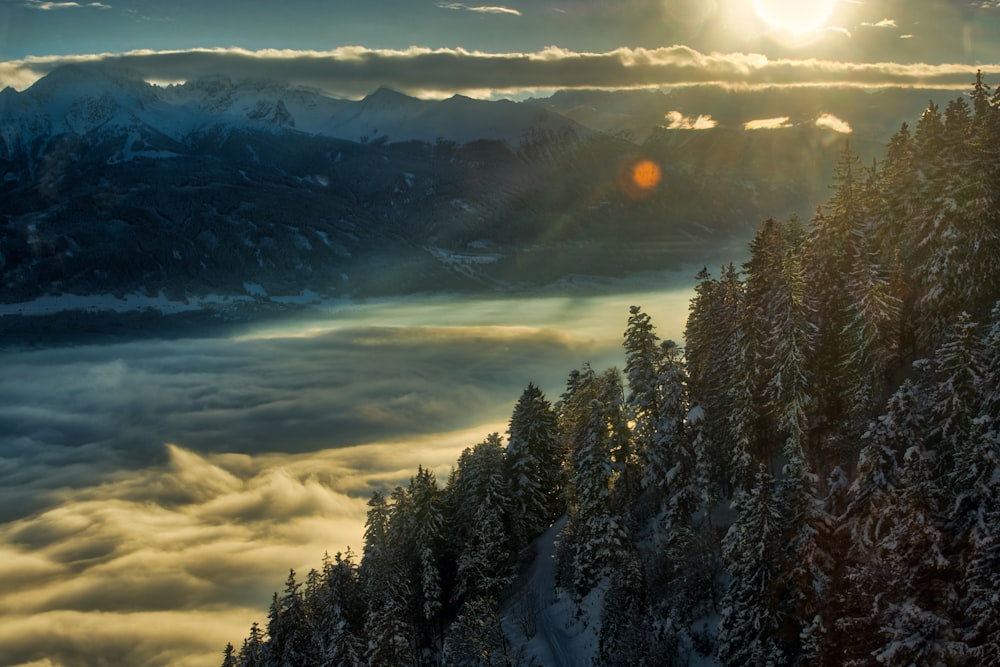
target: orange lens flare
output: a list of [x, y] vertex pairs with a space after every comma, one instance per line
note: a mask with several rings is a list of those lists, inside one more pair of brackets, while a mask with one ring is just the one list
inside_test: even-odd
[[632, 168], [631, 178], [634, 185], [642, 190], [650, 190], [654, 188], [659, 184], [661, 176], [661, 171], [658, 165], [649, 160], [642, 160], [635, 164]]
[[630, 161], [624, 165], [619, 175], [619, 186], [623, 193], [632, 199], [643, 199], [651, 195], [660, 183], [662, 175], [660, 166], [651, 160], [643, 158]]

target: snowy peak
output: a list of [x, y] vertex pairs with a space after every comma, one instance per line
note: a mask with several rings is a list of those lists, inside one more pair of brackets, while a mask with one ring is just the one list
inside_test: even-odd
[[104, 65], [67, 65], [56, 69], [36, 82], [25, 91], [32, 97], [42, 102], [61, 97], [67, 97], [99, 91], [117, 91], [139, 98], [155, 98], [155, 89], [136, 72], [128, 69]]
[[95, 132], [125, 135], [133, 132], [158, 133], [182, 143], [220, 127], [269, 132], [295, 131], [358, 142], [394, 143], [414, 140], [433, 143], [441, 139], [461, 144], [482, 140], [502, 141], [516, 151], [543, 138], [557, 137], [561, 143], [592, 132], [557, 112], [535, 104], [477, 100], [458, 95], [443, 101], [418, 99], [383, 86], [360, 101], [334, 99], [319, 92], [269, 80], [234, 80], [227, 76], [202, 77], [183, 84], [160, 87], [149, 84], [134, 72], [120, 68], [72, 65], [55, 70], [22, 93], [10, 90], [0, 95], [0, 119], [8, 152], [22, 150], [40, 140], [66, 133], [82, 137]]
[[358, 102], [349, 103], [336, 113], [321, 130], [322, 134], [358, 141], [397, 141], [416, 140], [432, 143], [440, 139], [463, 143], [479, 140], [500, 140], [517, 149], [528, 138], [543, 135], [580, 137], [588, 133], [582, 126], [559, 114], [535, 105], [502, 101], [485, 101], [457, 95], [442, 101], [419, 100], [384, 86]]
[[97, 132], [121, 134], [149, 124], [153, 117], [164, 111], [164, 105], [159, 101], [156, 90], [135, 73], [121, 68], [73, 65], [57, 69], [21, 93], [10, 91], [0, 96], [0, 138], [7, 153], [30, 152], [30, 147], [40, 141], [42, 146], [52, 137], [67, 134], [82, 136]]
[[247, 122], [315, 133], [343, 102], [322, 95], [317, 92], [293, 87], [286, 84], [268, 80], [250, 80], [234, 81], [226, 76], [211, 76], [195, 79], [182, 85], [166, 87], [163, 92], [164, 98], [175, 104], [221, 120]]

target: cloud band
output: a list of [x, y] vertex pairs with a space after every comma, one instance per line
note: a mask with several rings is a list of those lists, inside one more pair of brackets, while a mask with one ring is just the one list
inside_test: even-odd
[[[702, 53], [681, 45], [655, 49], [621, 48], [602, 53], [580, 52], [553, 47], [530, 53], [490, 53], [460, 49], [433, 49], [414, 47], [403, 50], [383, 50], [347, 45], [330, 51], [199, 49], [180, 51], [134, 51], [118, 54], [33, 57], [0, 63], [0, 85], [22, 89], [62, 64], [104, 62], [133, 69], [148, 80], [181, 81], [209, 74], [225, 74], [235, 78], [273, 79], [319, 88], [334, 96], [359, 97], [384, 84], [414, 95], [445, 96], [456, 93], [498, 95], [567, 88], [649, 88], [708, 84], [747, 88], [806, 86], [895, 87], [960, 90], [968, 88], [975, 66], [966, 64], [888, 63], [862, 63], [812, 59], [772, 59], [753, 53]], [[1000, 65], [981, 66], [985, 75], [1000, 74]]]

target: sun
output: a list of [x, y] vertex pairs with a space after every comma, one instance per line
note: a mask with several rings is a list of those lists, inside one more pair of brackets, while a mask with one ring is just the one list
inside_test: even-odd
[[754, 0], [753, 5], [758, 16], [776, 29], [785, 30], [798, 35], [816, 30], [824, 26], [831, 16], [836, 0]]

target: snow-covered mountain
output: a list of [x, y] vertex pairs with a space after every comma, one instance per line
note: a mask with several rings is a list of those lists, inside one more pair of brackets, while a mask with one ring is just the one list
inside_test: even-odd
[[[764, 135], [724, 128], [705, 132], [670, 131], [655, 126], [641, 143], [611, 127], [591, 129], [538, 102], [482, 101], [459, 96], [439, 101], [418, 100], [384, 88], [359, 101], [337, 100], [287, 84], [212, 77], [160, 88], [122, 70], [76, 66], [57, 70], [25, 91], [0, 91], [0, 302], [17, 302], [54, 294], [161, 294], [177, 299], [207, 294], [237, 294], [265, 299], [274, 295], [406, 293], [421, 290], [482, 289], [557, 281], [571, 274], [614, 275], [673, 266], [741, 242], [765, 216], [809, 215], [823, 197], [841, 144], [830, 130], [803, 127]], [[641, 193], [628, 185], [629, 171], [640, 157], [656, 162], [663, 172], [656, 187]]]
[[458, 95], [442, 101], [429, 101], [412, 98], [387, 88], [381, 88], [359, 102], [343, 104], [318, 131], [328, 136], [366, 141], [371, 140], [403, 141], [410, 140], [433, 142], [442, 139], [463, 143], [479, 140], [499, 140], [515, 147], [540, 135], [570, 135], [577, 136], [588, 133], [583, 127], [559, 114], [538, 105], [527, 103], [520, 104], [505, 100], [493, 102], [478, 100]]
[[335, 111], [345, 103], [312, 90], [297, 88], [267, 80], [251, 80], [236, 82], [226, 76], [210, 76], [196, 79], [182, 85], [172, 85], [160, 89], [160, 97], [171, 104], [200, 113], [205, 116], [228, 121], [277, 126], [315, 134]]
[[481, 139], [505, 141], [515, 148], [524, 138], [550, 133], [579, 135], [587, 131], [580, 125], [539, 105], [479, 101], [460, 96], [443, 101], [419, 100], [383, 87], [360, 101], [335, 99], [312, 90], [270, 81], [234, 81], [224, 76], [203, 77], [184, 84], [161, 87], [150, 84], [134, 73], [118, 68], [75, 65], [60, 68], [21, 93], [8, 88], [0, 96], [0, 124], [3, 128], [1, 155], [28, 150], [35, 142], [66, 133], [82, 136], [123, 130], [159, 133], [178, 142], [217, 124], [259, 130], [279, 128], [356, 141], [434, 141], [441, 139], [462, 143]]

